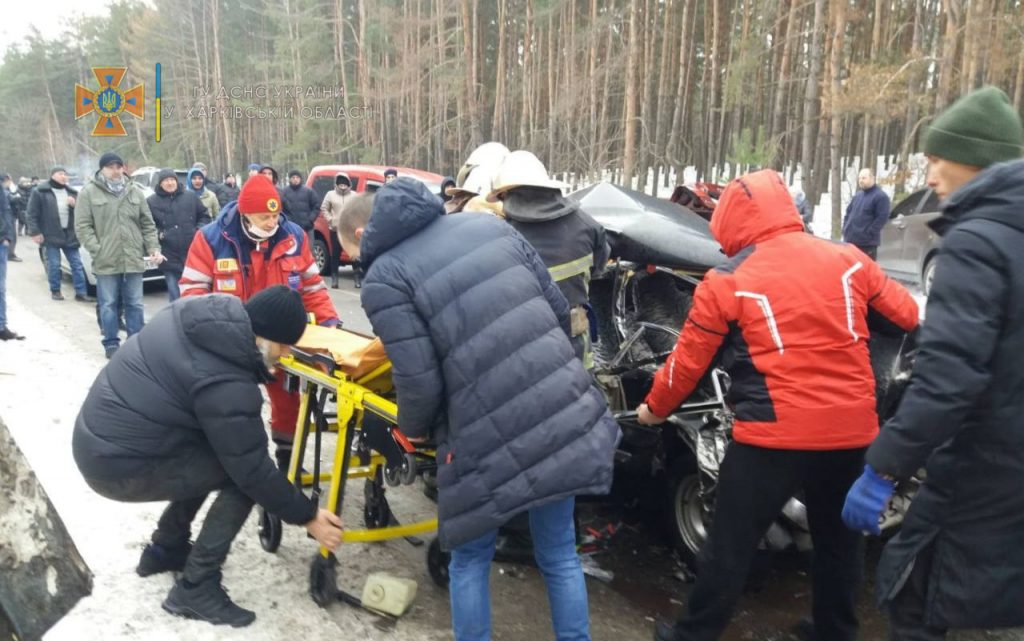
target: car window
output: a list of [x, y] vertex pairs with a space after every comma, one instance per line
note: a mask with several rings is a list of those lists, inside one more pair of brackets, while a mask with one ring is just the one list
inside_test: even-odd
[[315, 178], [312, 187], [318, 198], [322, 201], [325, 196], [333, 187], [333, 178], [325, 175], [326, 176], [319, 176]]
[[367, 181], [366, 188], [366, 193], [374, 193], [380, 189], [383, 185], [381, 183], [374, 181]]
[[912, 215], [918, 211], [918, 206], [922, 200], [931, 190], [925, 189], [913, 193], [895, 206], [891, 211], [890, 218], [894, 218], [901, 215], [906, 216]]
[[940, 199], [934, 190], [928, 190], [928, 194], [921, 207], [917, 211], [917, 213], [935, 213], [939, 211], [939, 205]]

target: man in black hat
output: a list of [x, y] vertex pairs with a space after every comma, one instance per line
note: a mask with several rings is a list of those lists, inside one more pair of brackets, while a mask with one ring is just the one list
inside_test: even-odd
[[398, 173], [395, 168], [387, 168], [383, 173], [385, 184], [390, 183], [397, 179]]
[[62, 273], [60, 261], [62, 251], [71, 269], [76, 301], [82, 302], [95, 302], [87, 294], [87, 284], [86, 275], [79, 251], [80, 246], [74, 228], [75, 197], [78, 192], [67, 185], [68, 177], [64, 167], [56, 166], [51, 169], [49, 181], [41, 184], [33, 191], [28, 203], [27, 218], [29, 234], [36, 243], [44, 248], [51, 296], [52, 300], [65, 300], [61, 290]]
[[285, 210], [289, 219], [299, 225], [307, 235], [311, 233], [320, 211], [320, 200], [312, 189], [302, 184], [303, 176], [299, 171], [294, 169], [289, 172], [288, 187], [283, 190], [282, 197]]
[[[75, 422], [72, 453], [85, 480], [100, 495], [121, 502], [170, 501], [141, 557], [137, 570], [141, 577], [167, 571], [183, 572], [163, 603], [164, 610], [179, 616], [239, 627], [252, 623], [256, 614], [233, 603], [221, 585], [221, 567], [255, 502], [288, 523], [301, 524], [323, 546], [332, 550], [341, 542], [342, 523], [335, 513], [321, 509], [282, 476], [269, 457], [267, 438], [261, 417], [262, 399], [258, 385], [272, 379], [270, 371], [280, 356], [305, 332], [306, 316], [300, 294], [280, 285], [263, 290], [244, 303], [236, 296], [218, 294], [181, 299], [158, 313], [134, 341], [128, 341], [96, 378]], [[192, 521], [210, 493], [219, 490], [194, 544], [190, 542]]]
[[105, 355], [110, 358], [120, 345], [118, 321], [119, 307], [123, 305], [128, 336], [138, 333], [144, 325], [143, 288], [143, 274], [148, 267], [144, 259], [147, 254], [153, 267], [163, 262], [156, 228], [142, 187], [125, 177], [123, 160], [115, 152], [106, 152], [100, 158], [98, 170], [91, 181], [82, 188], [77, 199], [74, 226], [76, 236], [91, 257], [91, 267], [97, 282], [97, 295]]

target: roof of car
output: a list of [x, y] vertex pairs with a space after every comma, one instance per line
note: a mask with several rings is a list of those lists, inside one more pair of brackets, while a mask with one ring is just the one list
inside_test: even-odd
[[[384, 172], [390, 166], [372, 165], [339, 164], [339, 165], [317, 165], [310, 171], [310, 175], [325, 174], [333, 175], [339, 172], [366, 174], [373, 174], [374, 178], [383, 181], [384, 177]], [[430, 172], [411, 168], [399, 167], [394, 167], [397, 171], [399, 176], [406, 176], [420, 179], [422, 181], [441, 182], [445, 176]]]

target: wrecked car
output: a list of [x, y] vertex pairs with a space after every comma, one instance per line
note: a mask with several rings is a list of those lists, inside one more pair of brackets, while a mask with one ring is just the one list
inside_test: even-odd
[[[635, 411], [650, 389], [654, 374], [674, 348], [692, 301], [694, 292], [705, 272], [726, 260], [705, 219], [686, 208], [608, 183], [600, 183], [568, 195], [605, 228], [611, 248], [612, 262], [605, 274], [590, 284], [590, 300], [597, 323], [597, 339], [594, 345], [595, 376], [622, 428], [612, 500], [656, 511], [667, 527], [667, 532], [684, 560], [691, 564], [707, 535], [714, 503], [718, 466], [731, 439], [732, 416], [726, 400], [730, 377], [715, 362], [693, 393], [664, 426], [649, 427], [636, 423]], [[880, 419], [892, 415], [909, 375], [912, 357], [912, 340], [879, 316], [872, 319], [871, 358], [876, 377]], [[767, 533], [762, 545], [768, 549], [809, 548], [810, 540], [804, 505], [794, 496]], [[906, 506], [899, 498], [891, 514], [886, 515], [886, 526], [897, 525]]]

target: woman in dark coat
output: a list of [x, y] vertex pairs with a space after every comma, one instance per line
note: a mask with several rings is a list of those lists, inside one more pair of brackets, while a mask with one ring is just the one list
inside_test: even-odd
[[153, 194], [147, 199], [158, 233], [162, 253], [166, 259], [159, 267], [164, 274], [167, 285], [169, 300], [172, 302], [181, 296], [178, 284], [184, 269], [184, 262], [196, 230], [211, 221], [207, 208], [202, 204], [194, 192], [188, 191], [181, 185], [172, 169], [162, 169], [157, 176], [157, 185]]

